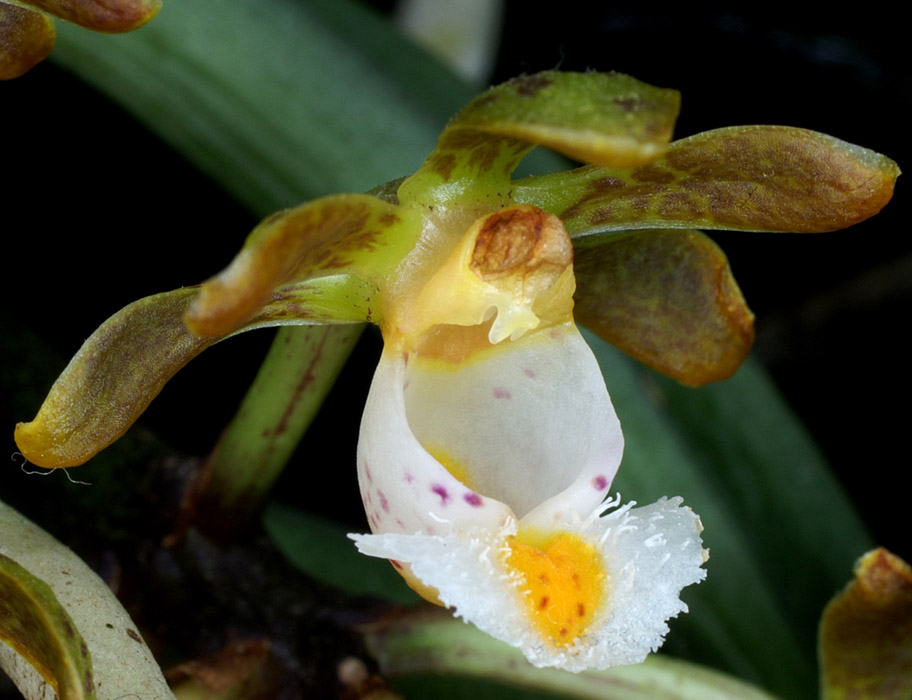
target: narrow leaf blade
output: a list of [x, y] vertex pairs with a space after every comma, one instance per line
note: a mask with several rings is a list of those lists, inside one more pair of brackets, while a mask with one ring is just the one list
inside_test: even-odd
[[[91, 660], [88, 655], [87, 646], [69, 616], [54, 595], [50, 587], [7, 556], [0, 554], [0, 640], [8, 645], [27, 662], [51, 685], [62, 700], [94, 698]], [[8, 537], [12, 533], [3, 533]]]
[[[72, 631], [61, 630], [67, 639], [81, 638], [85, 644], [78, 643], [79, 659], [91, 660], [92, 675], [85, 675], [84, 670], [90, 667], [88, 660], [83, 664], [78, 686], [61, 699], [98, 697], [104, 700], [135, 696], [153, 700], [174, 700], [170, 691], [150, 651], [132, 621], [106, 584], [73, 552], [4, 503], [0, 502], [0, 545], [7, 557], [42, 583], [37, 586], [46, 594], [49, 590], [72, 624]], [[36, 694], [28, 699], [46, 697], [44, 688], [36, 688]], [[45, 597], [42, 604], [48, 612], [55, 608]], [[35, 680], [24, 673], [26, 682]], [[68, 648], [76, 642], [66, 641]], [[22, 673], [23, 669], [17, 667], [15, 673]]]

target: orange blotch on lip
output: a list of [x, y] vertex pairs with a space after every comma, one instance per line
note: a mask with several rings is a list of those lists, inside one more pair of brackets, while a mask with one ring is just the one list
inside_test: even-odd
[[506, 560], [507, 565], [524, 576], [524, 582], [520, 587], [531, 622], [544, 638], [557, 646], [567, 646], [584, 633], [604, 600], [608, 576], [599, 553], [595, 547], [580, 536], [572, 533], [561, 533], [544, 537], [534, 534], [522, 533], [509, 541], [510, 552]]

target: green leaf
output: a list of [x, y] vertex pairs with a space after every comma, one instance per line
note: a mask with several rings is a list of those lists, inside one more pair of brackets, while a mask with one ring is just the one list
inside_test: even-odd
[[345, 528], [318, 516], [301, 511], [289, 506], [277, 503], [269, 506], [263, 516], [263, 525], [277, 546], [296, 567], [313, 578], [353, 595], [379, 597], [400, 605], [412, 606], [422, 602], [420, 597], [405, 585], [404, 581], [388, 561], [362, 556], [348, 537]]
[[270, 0], [267, 7], [259, 0], [233, 0], [229, 10], [221, 0], [173, 1], [141, 31], [121, 36], [102, 36], [61, 25], [53, 59], [109, 94], [260, 216], [318, 196], [340, 192], [361, 192], [416, 170], [434, 145], [442, 124], [472, 97], [474, 91], [427, 54], [404, 42], [390, 25], [369, 10], [347, 0]]
[[488, 679], [542, 693], [550, 691], [555, 697], [611, 700], [775, 700], [772, 696], [744, 682], [709, 669], [659, 655], [653, 655], [640, 664], [601, 671], [586, 671], [576, 674], [557, 669], [535, 668], [525, 660], [518, 650], [486, 635], [473, 626], [434, 610], [419, 609], [395, 617], [391, 616], [366, 628], [367, 645], [377, 660], [383, 673], [394, 680], [418, 674], [427, 674]]
[[574, 268], [577, 280], [574, 314], [579, 322], [640, 361], [685, 384], [695, 386], [730, 377], [742, 363], [753, 343], [753, 317], [732, 275], [726, 256], [717, 245], [699, 231], [658, 229], [576, 238]]
[[[66, 611], [59, 603], [50, 587], [7, 556], [0, 554], [0, 640], [12, 647], [12, 651], [32, 666], [43, 679], [50, 684], [62, 700], [94, 698], [94, 686], [88, 648]], [[25, 679], [20, 678], [20, 686]]]
[[151, 653], [127, 614], [106, 585], [70, 550], [5, 504], [0, 503], [0, 530], [4, 554], [0, 558], [0, 639], [11, 645], [11, 650], [0, 649], [0, 662], [29, 700], [47, 697], [41, 677], [56, 689], [62, 700], [99, 697], [104, 700], [111, 700], [135, 695], [152, 700], [166, 700], [173, 697]]
[[816, 132], [783, 126], [741, 126], [705, 132], [670, 144], [664, 156], [645, 166], [622, 169], [586, 167], [574, 171], [527, 179], [515, 184], [516, 200], [537, 205], [562, 217], [572, 236], [608, 231], [641, 228], [687, 228], [800, 232], [821, 232], [845, 228], [876, 214], [890, 200], [899, 169], [893, 161], [877, 153]]

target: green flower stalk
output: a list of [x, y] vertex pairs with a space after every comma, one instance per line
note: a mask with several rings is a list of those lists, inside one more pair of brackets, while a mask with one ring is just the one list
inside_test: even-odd
[[[414, 589], [522, 650], [533, 663], [576, 670], [637, 662], [661, 644], [669, 618], [685, 610], [678, 591], [704, 577], [700, 519], [675, 498], [641, 508], [603, 503], [621, 459], [624, 439], [597, 365], [576, 326], [576, 320], [659, 371], [691, 386], [724, 379], [736, 370], [753, 342], [752, 318], [723, 254], [698, 228], [810, 232], [840, 229], [877, 213], [890, 199], [898, 167], [883, 156], [815, 132], [785, 127], [755, 126], [716, 130], [670, 143], [679, 95], [617, 74], [547, 72], [512, 80], [479, 96], [449, 122], [434, 151], [415, 175], [364, 194], [338, 194], [274, 214], [259, 224], [229, 268], [203, 285], [140, 299], [111, 318], [88, 340], [51, 390], [34, 421], [17, 426], [16, 440], [26, 458], [44, 467], [81, 464], [123, 434], [175, 372], [206, 347], [237, 332], [270, 325], [373, 322], [380, 326], [385, 345], [362, 422], [358, 461], [362, 495], [373, 535], [354, 536], [362, 552], [391, 559]], [[579, 169], [515, 181], [511, 173], [536, 144], [589, 164]]]

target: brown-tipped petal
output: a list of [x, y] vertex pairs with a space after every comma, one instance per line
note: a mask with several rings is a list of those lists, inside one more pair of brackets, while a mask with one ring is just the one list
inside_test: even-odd
[[622, 74], [586, 73], [568, 73], [549, 71], [516, 78], [482, 93], [450, 121], [421, 170], [406, 181], [399, 192], [401, 202], [434, 200], [438, 203], [473, 190], [485, 198], [505, 197], [509, 188], [510, 176], [522, 158], [536, 145], [542, 145], [581, 161], [602, 165], [629, 166], [647, 163], [660, 156], [671, 137], [680, 102], [678, 92], [651, 86]]
[[161, 0], [23, 0], [23, 3], [54, 16], [92, 30], [110, 33], [119, 33], [131, 31], [143, 25], [153, 18], [161, 8], [162, 4]]
[[824, 700], [907, 700], [912, 694], [912, 568], [904, 561], [882, 548], [866, 553], [856, 564], [854, 580], [827, 605], [822, 618], [819, 638], [822, 691]]
[[[376, 278], [392, 270], [414, 243], [420, 228], [404, 222], [403, 213], [398, 207], [368, 195], [338, 195], [321, 199], [268, 217], [250, 234], [242, 250], [224, 271], [204, 284], [197, 299], [184, 318], [194, 334], [207, 337], [221, 337], [245, 325], [273, 298], [291, 298], [296, 296], [293, 286], [319, 279], [351, 275], [362, 280]], [[338, 285], [339, 295], [363, 285], [353, 283]], [[323, 285], [324, 297], [332, 294], [336, 285]], [[338, 320], [351, 321], [355, 318], [341, 314]], [[370, 299], [358, 299], [359, 305], [368, 306]], [[333, 318], [320, 318], [314, 320], [329, 321]]]
[[0, 3], [0, 80], [6, 80], [18, 77], [46, 58], [54, 46], [56, 35], [53, 20], [47, 16], [18, 7]]
[[727, 378], [739, 367], [754, 341], [753, 318], [732, 275], [725, 254], [707, 237], [698, 231], [674, 230], [647, 230], [576, 240], [575, 263], [577, 282], [574, 313], [578, 321], [635, 358], [685, 384], [696, 386]]
[[708, 131], [670, 144], [664, 156], [649, 165], [625, 169], [587, 168], [519, 182], [515, 190], [515, 199], [540, 206], [560, 215], [572, 235], [638, 228], [691, 228], [798, 232], [821, 232], [845, 228], [876, 214], [890, 200], [899, 170], [896, 163], [882, 155], [817, 132], [782, 126], [743, 126]]
[[182, 321], [182, 315], [196, 294], [196, 289], [188, 288], [144, 298], [126, 307], [110, 318], [86, 341], [55, 383], [33, 421], [16, 425], [15, 438], [20, 450], [31, 463], [47, 468], [75, 466], [83, 463], [121, 436], [144, 410], [165, 384], [178, 370], [218, 338], [199, 338], [188, 331]]

